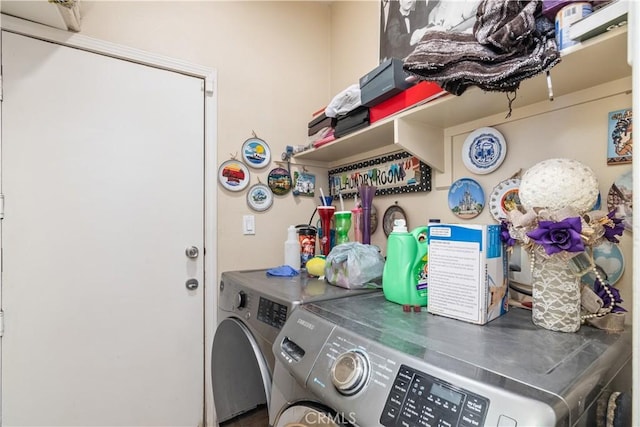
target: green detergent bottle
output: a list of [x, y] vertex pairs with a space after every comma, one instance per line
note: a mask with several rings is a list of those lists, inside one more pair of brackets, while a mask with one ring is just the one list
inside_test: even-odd
[[410, 232], [407, 232], [406, 221], [398, 218], [394, 223], [394, 228], [388, 237], [387, 246], [387, 256], [383, 271], [382, 283], [384, 296], [389, 301], [403, 305], [420, 306], [427, 306], [427, 300], [428, 226], [418, 227]]

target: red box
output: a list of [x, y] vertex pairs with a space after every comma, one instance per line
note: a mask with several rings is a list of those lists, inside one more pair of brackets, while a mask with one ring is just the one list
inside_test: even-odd
[[447, 92], [434, 82], [422, 81], [415, 85], [370, 108], [370, 124], [416, 104], [422, 101], [434, 99], [447, 93]]

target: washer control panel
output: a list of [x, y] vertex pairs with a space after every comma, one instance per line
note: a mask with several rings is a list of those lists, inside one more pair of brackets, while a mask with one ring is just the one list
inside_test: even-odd
[[379, 423], [386, 427], [391, 427], [411, 425], [422, 426], [444, 426], [477, 427], [483, 426], [489, 406], [489, 400], [483, 397], [447, 383], [429, 375], [413, 369], [405, 365], [401, 365], [385, 404]]

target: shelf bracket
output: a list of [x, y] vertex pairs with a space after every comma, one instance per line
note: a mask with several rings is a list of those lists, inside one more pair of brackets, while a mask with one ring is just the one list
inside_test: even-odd
[[443, 143], [444, 137], [444, 130], [440, 128], [423, 123], [402, 118], [398, 118], [396, 122], [394, 138], [394, 143], [400, 146], [439, 172], [445, 172], [445, 160]]

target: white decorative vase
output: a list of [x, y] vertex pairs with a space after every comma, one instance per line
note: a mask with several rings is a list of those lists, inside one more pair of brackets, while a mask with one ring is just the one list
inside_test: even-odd
[[535, 325], [554, 331], [569, 332], [575, 332], [579, 330], [581, 323], [581, 307], [580, 278], [574, 275], [569, 268], [566, 261], [555, 257], [544, 259], [537, 255], [534, 261], [532, 273], [532, 320]]

